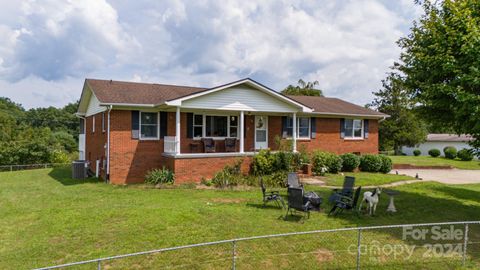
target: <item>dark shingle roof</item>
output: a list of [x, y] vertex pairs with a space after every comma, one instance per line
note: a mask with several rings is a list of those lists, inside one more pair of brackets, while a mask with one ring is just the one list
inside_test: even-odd
[[[101, 103], [112, 104], [136, 104], [140, 105], [161, 104], [167, 101], [187, 96], [210, 89], [210, 88], [159, 84], [151, 83], [145, 83], [105, 80], [90, 79], [86, 79], [86, 83], [91, 89]], [[335, 98], [304, 96], [287, 96], [291, 99], [313, 109], [315, 113], [350, 115], [363, 115], [380, 117], [387, 115]]]
[[205, 90], [206, 88], [183, 86], [148, 83], [127, 82], [121, 81], [100, 80], [94, 79], [86, 79], [86, 82], [92, 90], [101, 103], [126, 104], [160, 104], [166, 101], [193, 94]]
[[289, 97], [313, 109], [314, 109], [314, 113], [335, 114], [367, 115], [368, 116], [387, 116], [387, 115], [355, 104], [347, 102], [337, 98], [333, 98], [312, 96], [287, 96]]

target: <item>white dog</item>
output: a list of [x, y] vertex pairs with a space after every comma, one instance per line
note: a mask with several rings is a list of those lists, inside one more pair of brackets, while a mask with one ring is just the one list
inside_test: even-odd
[[360, 202], [359, 211], [361, 211], [362, 205], [364, 201], [368, 203], [367, 210], [368, 210], [370, 215], [375, 215], [376, 209], [376, 207], [379, 201], [379, 196], [381, 193], [381, 189], [377, 187], [373, 192], [369, 191], [365, 192], [363, 196], [363, 200]]

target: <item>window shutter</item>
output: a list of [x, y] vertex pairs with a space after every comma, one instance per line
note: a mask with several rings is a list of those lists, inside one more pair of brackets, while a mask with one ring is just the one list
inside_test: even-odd
[[187, 113], [187, 138], [193, 138], [193, 113]]
[[364, 128], [364, 138], [368, 138], [369, 136], [369, 121], [370, 120], [367, 119], [363, 120]]
[[345, 119], [340, 119], [340, 138], [343, 138], [341, 139], [345, 138]]
[[282, 138], [287, 138], [288, 136], [287, 122], [288, 120], [287, 121], [287, 116], [282, 116]]
[[131, 111], [131, 129], [132, 139], [138, 139], [139, 137], [139, 111]]
[[167, 120], [168, 122], [167, 112], [160, 112], [160, 139], [163, 139], [167, 134]]
[[311, 117], [310, 121], [311, 127], [311, 137], [312, 139], [316, 138], [316, 119], [315, 117]]

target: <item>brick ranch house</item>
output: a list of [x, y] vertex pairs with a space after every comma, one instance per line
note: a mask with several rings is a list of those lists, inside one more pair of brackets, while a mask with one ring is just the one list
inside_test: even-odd
[[[268, 148], [274, 150], [278, 148], [278, 139], [290, 140], [294, 152], [302, 146], [309, 151], [319, 149], [340, 154], [349, 152], [361, 154], [378, 152], [378, 122], [384, 119], [387, 115], [335, 98], [298, 96], [285, 96], [249, 78], [210, 88], [203, 88], [169, 85], [89, 79], [85, 80], [77, 114], [81, 123], [79, 142], [80, 159], [89, 160], [89, 168], [99, 176], [114, 184], [143, 183], [146, 172], [153, 168], [167, 167], [174, 171], [177, 183], [200, 182], [202, 177], [210, 178], [227, 164], [231, 164], [240, 158], [244, 161], [241, 168], [246, 171], [256, 150]], [[213, 146], [206, 153], [203, 142], [207, 138], [213, 139]]]

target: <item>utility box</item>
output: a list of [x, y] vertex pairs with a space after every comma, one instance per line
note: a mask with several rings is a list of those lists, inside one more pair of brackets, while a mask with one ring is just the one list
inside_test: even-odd
[[72, 162], [72, 178], [75, 179], [85, 179], [87, 176], [87, 161], [83, 160], [76, 160]]

